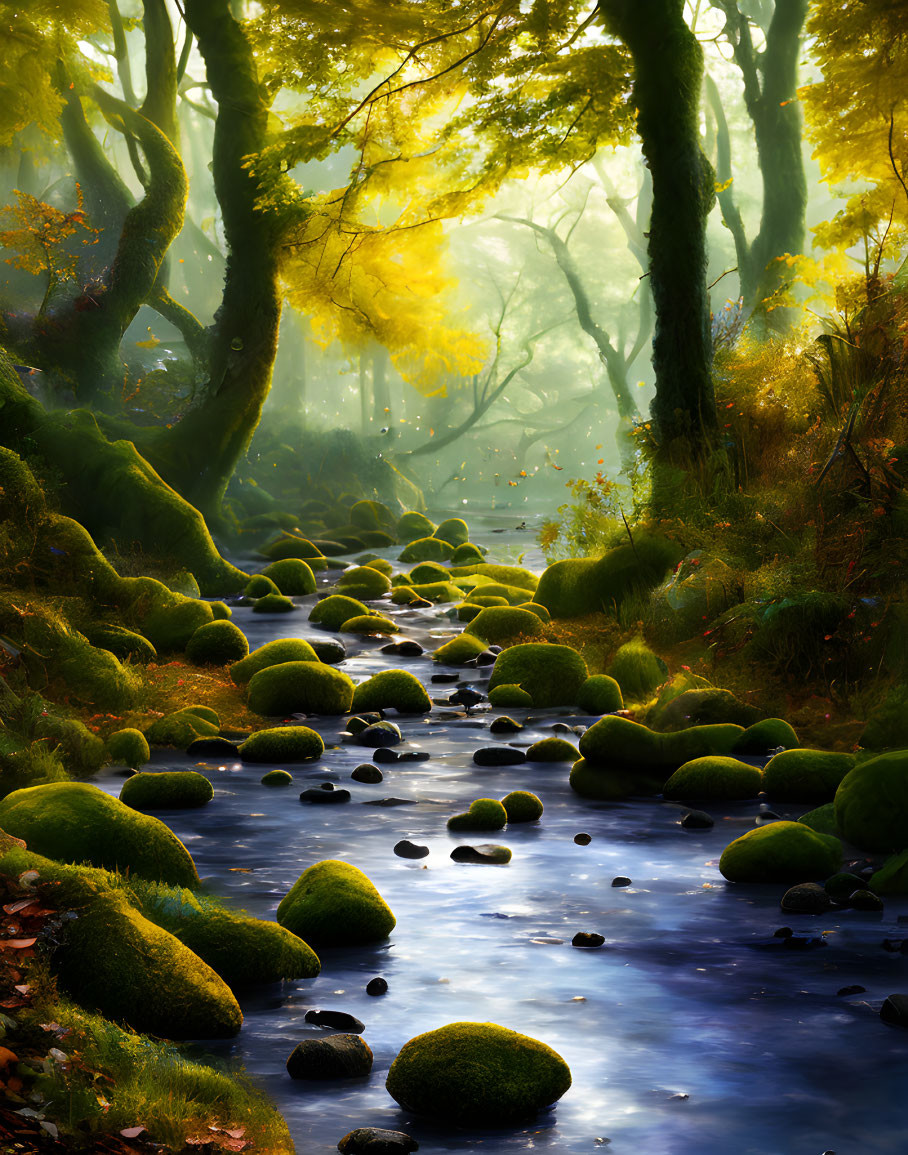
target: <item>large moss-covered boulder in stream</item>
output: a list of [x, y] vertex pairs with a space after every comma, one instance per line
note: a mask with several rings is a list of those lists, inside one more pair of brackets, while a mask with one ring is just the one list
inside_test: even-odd
[[742, 727], [731, 724], [692, 727], [686, 730], [667, 734], [660, 734], [643, 725], [617, 715], [606, 715], [589, 728], [580, 738], [579, 749], [584, 758], [594, 763], [615, 769], [643, 770], [668, 775], [686, 762], [709, 755], [725, 755], [742, 731]]
[[535, 822], [542, 816], [544, 809], [541, 799], [534, 793], [522, 790], [516, 790], [507, 794], [502, 800], [509, 824]]
[[569, 559], [553, 563], [542, 573], [534, 600], [543, 605], [557, 618], [575, 617], [597, 612], [614, 613], [626, 598], [655, 588], [683, 554], [681, 548], [664, 537], [639, 533], [634, 535], [634, 543], [619, 546], [598, 559]]
[[536, 574], [524, 567], [493, 563], [483, 561], [471, 564], [452, 566], [451, 571], [454, 578], [477, 577], [487, 579], [489, 583], [521, 588], [532, 594], [537, 588], [539, 580]]
[[419, 564], [412, 569], [409, 574], [410, 583], [416, 585], [440, 582], [450, 582], [451, 574], [449, 569], [437, 562], [430, 561]]
[[338, 631], [345, 621], [360, 615], [369, 615], [368, 607], [358, 600], [341, 594], [334, 594], [316, 603], [309, 615], [310, 622], [317, 624], [327, 629]]
[[193, 710], [184, 709], [166, 715], [152, 723], [145, 732], [146, 741], [152, 746], [171, 746], [185, 751], [192, 742], [201, 737], [215, 737], [218, 732], [218, 725], [199, 715]]
[[503, 644], [517, 637], [537, 637], [543, 635], [543, 624], [535, 614], [518, 608], [490, 606], [482, 609], [478, 615], [465, 627], [465, 632], [479, 637], [490, 644]]
[[0, 828], [13, 836], [24, 839], [30, 850], [62, 862], [75, 863], [86, 862], [98, 867], [132, 873], [151, 880], [192, 887], [199, 881], [194, 863], [184, 845], [168, 827], [153, 816], [142, 814], [90, 784], [67, 782], [30, 787], [13, 792], [0, 802]]
[[396, 524], [395, 531], [396, 536], [401, 542], [408, 543], [419, 538], [430, 537], [435, 531], [435, 525], [422, 513], [415, 511], [409, 511], [400, 516]]
[[759, 721], [747, 727], [733, 746], [733, 753], [765, 754], [778, 749], [797, 749], [801, 744], [795, 731], [788, 722], [779, 718], [767, 718]]
[[433, 652], [432, 657], [434, 661], [457, 666], [462, 666], [475, 659], [479, 654], [484, 653], [487, 647], [483, 640], [466, 634], [462, 634], [445, 643]]
[[375, 600], [380, 598], [391, 590], [391, 583], [389, 578], [377, 570], [367, 566], [358, 566], [345, 571], [338, 579], [336, 585], [340, 594], [356, 599], [367, 600]]
[[136, 810], [176, 809], [193, 808], [206, 804], [213, 796], [213, 788], [209, 779], [196, 771], [180, 771], [139, 772], [125, 781], [120, 792], [120, 801]]
[[[528, 592], [523, 587], [494, 582], [485, 582], [472, 588], [465, 600], [479, 605], [495, 605], [487, 600], [493, 597], [498, 598], [503, 598], [506, 605], [516, 608], [526, 601]], [[462, 579], [455, 579], [456, 588], [462, 588]]]
[[487, 550], [471, 542], [467, 542], [456, 547], [451, 559], [452, 564], [459, 566], [481, 563]]
[[261, 572], [276, 585], [280, 593], [287, 596], [305, 596], [316, 592], [316, 583], [312, 567], [301, 559], [293, 558], [287, 558], [274, 561]]
[[391, 602], [397, 605], [407, 605], [420, 599], [435, 603], [446, 603], [459, 601], [462, 596], [462, 591], [451, 582], [443, 581], [435, 581], [426, 583], [394, 586], [391, 596]]
[[398, 560], [404, 563], [415, 563], [427, 561], [442, 561], [448, 559], [452, 556], [454, 548], [451, 544], [435, 537], [425, 537], [416, 539], [407, 544], [398, 556]]
[[257, 599], [252, 607], [252, 612], [260, 614], [279, 614], [295, 612], [299, 609], [290, 598], [278, 593], [268, 593]]
[[447, 828], [452, 831], [493, 831], [503, 829], [508, 821], [508, 816], [504, 805], [498, 800], [486, 798], [481, 798], [473, 801], [466, 812], [454, 815], [447, 822]]
[[536, 762], [575, 762], [580, 756], [577, 747], [572, 743], [556, 736], [553, 736], [540, 740], [530, 745], [526, 752], [527, 761]]
[[577, 705], [583, 710], [590, 714], [603, 714], [610, 713], [624, 709], [624, 704], [621, 687], [613, 677], [604, 674], [590, 676], [583, 684], [578, 694]]
[[652, 796], [661, 793], [665, 775], [651, 770], [630, 769], [621, 766], [611, 767], [606, 764], [596, 763], [582, 757], [572, 765], [569, 777], [569, 783], [572, 790], [580, 796], [591, 800], [606, 801], [620, 800], [634, 796]]
[[855, 757], [851, 754], [801, 748], [783, 750], [772, 757], [763, 769], [763, 789], [771, 798], [784, 801], [795, 800], [827, 802], [833, 799], [839, 785], [845, 776], [855, 766]]
[[308, 565], [313, 559], [324, 561], [324, 556], [321, 550], [308, 539], [294, 533], [284, 533], [260, 548], [260, 553], [273, 561], [292, 559], [306, 561]]
[[515, 646], [504, 651], [497, 656], [489, 682], [490, 690], [502, 684], [517, 684], [532, 696], [534, 707], [539, 708], [575, 704], [581, 687], [589, 676], [587, 666], [580, 654], [570, 647], [545, 643], [529, 643]]
[[299, 712], [309, 714], [338, 715], [350, 712], [355, 686], [347, 673], [321, 663], [305, 661], [292, 661], [265, 668], [254, 674], [249, 683], [247, 697], [249, 708], [256, 713], [267, 716], [286, 715]]
[[270, 594], [281, 594], [280, 589], [272, 579], [263, 574], [259, 574], [252, 577], [243, 590], [245, 597], [254, 599], [258, 598], [262, 598]]
[[835, 814], [834, 802], [828, 802], [803, 814], [798, 818], [799, 822], [820, 833], [841, 836]]
[[533, 699], [526, 691], [514, 684], [503, 684], [497, 686], [489, 691], [488, 698], [489, 704], [496, 708], [518, 707], [529, 708], [533, 706]]
[[357, 686], [353, 692], [352, 711], [356, 713], [382, 710], [388, 708], [393, 708], [402, 713], [416, 714], [430, 710], [432, 704], [428, 693], [422, 683], [412, 674], [404, 670], [385, 670], [373, 676]]
[[723, 876], [731, 882], [754, 883], [795, 883], [825, 879], [839, 870], [842, 859], [842, 846], [836, 837], [820, 833], [799, 822], [779, 821], [749, 831], [728, 845], [721, 855], [719, 869]]
[[140, 634], [116, 624], [101, 623], [96, 625], [86, 625], [84, 632], [87, 639], [95, 647], [108, 650], [119, 659], [147, 664], [156, 660], [157, 652], [151, 642]]
[[168, 592], [168, 598], [164, 599], [143, 618], [141, 631], [161, 653], [169, 651], [184, 650], [189, 640], [198, 628], [214, 620], [210, 604], [204, 601], [184, 597]]
[[236, 662], [245, 658], [249, 652], [248, 640], [243, 632], [233, 622], [226, 620], [216, 620], [199, 627], [190, 638], [186, 647], [186, 656], [191, 662], [201, 665], [208, 664], [223, 665]]
[[249, 682], [255, 673], [268, 667], [288, 662], [305, 661], [318, 662], [320, 659], [311, 645], [303, 639], [290, 638], [271, 641], [257, 648], [246, 657], [234, 663], [230, 668], [230, 676], [237, 685], [243, 685]]
[[571, 1087], [571, 1074], [566, 1062], [551, 1048], [537, 1040], [492, 1023], [457, 1022], [412, 1038], [401, 1050], [390, 1067], [386, 1085], [389, 1093], [403, 1108], [459, 1126], [502, 1126], [532, 1119], [537, 1112], [558, 1100]]
[[396, 924], [396, 920], [389, 907], [366, 875], [352, 864], [336, 860], [324, 860], [306, 869], [278, 906], [277, 922], [313, 945], [338, 946], [362, 945], [386, 939]]
[[893, 853], [908, 848], [908, 750], [899, 750], [879, 755], [854, 767], [841, 781], [834, 798], [836, 820], [844, 838], [864, 850]]
[[434, 531], [434, 536], [449, 543], [456, 548], [465, 544], [469, 541], [469, 529], [466, 522], [459, 518], [448, 518], [441, 522]]
[[388, 617], [378, 614], [356, 615], [345, 622], [340, 628], [340, 632], [367, 636], [392, 635], [397, 632], [398, 626]]
[[324, 742], [318, 733], [305, 726], [285, 726], [268, 728], [254, 732], [239, 747], [239, 755], [245, 762], [262, 763], [304, 762], [319, 759], [324, 751]]
[[107, 755], [112, 762], [125, 765], [134, 769], [148, 762], [150, 758], [150, 749], [145, 735], [136, 728], [124, 728], [111, 734], [105, 743]]
[[683, 764], [667, 780], [663, 789], [663, 797], [672, 800], [737, 800], [755, 797], [763, 787], [763, 775], [760, 769], [731, 757], [714, 755], [697, 758]]

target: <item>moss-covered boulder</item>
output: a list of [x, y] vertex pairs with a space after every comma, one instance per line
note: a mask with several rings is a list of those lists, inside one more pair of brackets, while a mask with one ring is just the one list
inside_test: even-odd
[[508, 824], [535, 822], [542, 816], [544, 808], [541, 799], [536, 795], [527, 791], [517, 790], [509, 793], [501, 800], [506, 813]]
[[327, 629], [339, 631], [344, 622], [357, 616], [370, 614], [368, 608], [359, 600], [339, 594], [333, 594], [315, 604], [310, 613], [309, 621]]
[[357, 559], [358, 564], [367, 566], [374, 569], [383, 574], [390, 579], [393, 573], [393, 567], [391, 562], [386, 559], [366, 554]]
[[213, 798], [213, 787], [208, 778], [196, 771], [160, 771], [156, 772], [140, 772], [127, 779], [120, 791], [120, 801], [136, 810], [146, 810], [192, 808], [204, 805]]
[[662, 735], [662, 747], [665, 764], [674, 769], [688, 761], [709, 755], [725, 755], [731, 753], [744, 728], [731, 722], [689, 727], [684, 730]]
[[444, 561], [452, 556], [454, 547], [449, 543], [433, 536], [414, 539], [405, 547], [398, 556], [398, 560], [406, 564], [410, 564], [428, 561]]
[[642, 638], [636, 638], [618, 648], [607, 672], [619, 683], [624, 699], [645, 700], [666, 678], [667, 668], [664, 662], [650, 650]]
[[579, 751], [574, 744], [556, 736], [552, 736], [533, 743], [526, 751], [526, 757], [528, 761], [545, 762], [575, 762], [580, 756]]
[[398, 626], [388, 617], [378, 614], [369, 614], [365, 615], [358, 615], [344, 622], [340, 629], [341, 633], [350, 633], [364, 636], [391, 635], [397, 632]]
[[356, 501], [350, 508], [349, 517], [351, 524], [365, 530], [396, 531], [397, 520], [389, 507], [382, 502], [369, 499]]
[[252, 608], [253, 613], [266, 614], [283, 614], [297, 611], [299, 607], [289, 598], [279, 593], [268, 593], [256, 600]]
[[292, 775], [288, 772], [282, 769], [275, 769], [265, 773], [261, 779], [261, 784], [270, 787], [283, 787], [292, 785], [293, 781]]
[[277, 922], [313, 945], [340, 946], [362, 945], [383, 940], [390, 934], [396, 924], [396, 919], [380, 894], [364, 873], [351, 864], [337, 860], [324, 860], [306, 869], [278, 906]]
[[[482, 611], [483, 607], [477, 604], [465, 602], [456, 607], [456, 614], [458, 620], [465, 623], [473, 621]], [[501, 599], [501, 604], [507, 605], [505, 599]]]
[[441, 646], [433, 652], [432, 657], [434, 661], [457, 666], [461, 666], [474, 659], [486, 650], [486, 643], [480, 639], [466, 634], [461, 634]]
[[34, 738], [44, 739], [49, 747], [56, 747], [71, 774], [91, 774], [98, 770], [104, 759], [104, 742], [78, 719], [59, 716], [51, 711], [42, 712], [34, 724]]
[[396, 536], [402, 542], [407, 543], [420, 538], [430, 537], [435, 531], [435, 525], [424, 515], [416, 511], [407, 511], [398, 519], [395, 529]]
[[111, 733], [106, 742], [106, 749], [109, 759], [113, 762], [135, 768], [148, 762], [150, 758], [150, 750], [145, 735], [139, 730], [132, 728], [127, 728]]
[[309, 540], [300, 535], [285, 533], [263, 546], [259, 552], [273, 561], [289, 559], [304, 560], [308, 563], [313, 559], [323, 559], [324, 555], [320, 549]]
[[490, 690], [502, 684], [517, 684], [531, 695], [536, 708], [575, 704], [580, 689], [589, 675], [583, 657], [570, 647], [544, 643], [531, 643], [514, 646], [497, 655], [489, 683]]
[[246, 657], [249, 652], [248, 640], [243, 632], [232, 621], [218, 620], [206, 624], [195, 631], [186, 646], [186, 657], [194, 663], [222, 665], [239, 661]]
[[682, 555], [682, 548], [661, 536], [635, 533], [633, 545], [620, 545], [600, 559], [572, 559], [556, 562], [547, 568], [540, 579], [534, 600], [545, 606], [557, 618], [574, 617], [596, 612], [614, 613], [627, 598], [655, 588]]
[[800, 742], [796, 733], [789, 723], [780, 718], [768, 718], [757, 722], [747, 727], [733, 746], [733, 753], [765, 754], [780, 747], [786, 750], [800, 747]]
[[103, 623], [95, 626], [89, 625], [85, 627], [84, 633], [88, 640], [94, 647], [107, 650], [119, 659], [146, 664], [157, 659], [157, 651], [150, 641], [140, 634], [119, 625]]
[[410, 584], [419, 585], [438, 582], [450, 582], [451, 574], [449, 569], [437, 562], [429, 561], [416, 566], [409, 572]]
[[345, 571], [338, 579], [336, 584], [339, 593], [355, 599], [368, 600], [378, 599], [391, 590], [391, 583], [389, 578], [377, 570], [367, 566], [357, 566]]
[[800, 816], [798, 820], [800, 823], [808, 826], [819, 833], [834, 835], [838, 837], [842, 836], [836, 820], [834, 803], [828, 802]]
[[230, 669], [231, 678], [237, 685], [243, 685], [249, 682], [254, 674], [265, 668], [283, 663], [305, 661], [318, 662], [319, 658], [312, 646], [304, 639], [280, 639], [266, 643], [250, 653], [247, 657], [234, 663]]
[[[471, 590], [466, 599], [467, 601], [486, 606], [498, 604], [490, 601], [490, 598], [503, 599], [506, 605], [516, 608], [522, 603], [526, 601], [527, 592], [524, 588], [501, 583], [485, 582]], [[460, 588], [461, 579], [456, 579], [455, 584]]]
[[908, 848], [908, 749], [882, 754], [858, 765], [843, 778], [836, 792], [834, 802], [837, 823], [845, 839], [864, 850], [893, 853]]
[[509, 586], [522, 588], [532, 594], [537, 588], [539, 580], [536, 574], [524, 567], [484, 562], [461, 566], [452, 567], [452, 573], [455, 578], [476, 576], [486, 579], [490, 582]]
[[908, 894], [908, 850], [889, 857], [880, 868], [873, 873], [869, 885], [870, 889], [876, 894]]
[[210, 604], [201, 600], [185, 598], [175, 594], [168, 594], [167, 599], [150, 611], [143, 619], [141, 629], [144, 634], [159, 652], [183, 650], [191, 637], [198, 628], [214, 620]]
[[547, 623], [551, 622], [551, 615], [546, 608], [532, 601], [522, 601], [514, 608], [535, 614], [543, 623]]
[[268, 728], [254, 732], [239, 747], [240, 756], [245, 762], [262, 763], [306, 762], [319, 759], [324, 751], [324, 744], [319, 734], [305, 726], [289, 726]]
[[504, 805], [498, 800], [486, 798], [481, 798], [473, 801], [467, 811], [453, 816], [447, 820], [447, 828], [452, 831], [492, 831], [501, 829], [507, 824], [508, 818]]
[[481, 638], [489, 644], [503, 644], [517, 637], [538, 637], [543, 635], [543, 626], [541, 620], [533, 613], [516, 608], [506, 607], [486, 607], [465, 627], [465, 632]]
[[449, 582], [438, 581], [416, 585], [404, 585], [395, 587], [391, 595], [391, 601], [395, 604], [410, 604], [419, 599], [435, 603], [445, 603], [459, 601], [463, 592], [456, 586]]
[[571, 1087], [571, 1072], [562, 1058], [544, 1043], [492, 1023], [457, 1022], [412, 1038], [401, 1050], [389, 1069], [386, 1086], [391, 1097], [407, 1110], [434, 1117], [459, 1126], [494, 1126], [510, 1124], [532, 1118], [536, 1112], [558, 1100]]
[[269, 577], [264, 574], [259, 574], [252, 577], [243, 590], [245, 597], [252, 598], [262, 598], [269, 594], [279, 594], [282, 592], [274, 581]]
[[580, 757], [572, 766], [569, 778], [570, 788], [581, 797], [599, 801], [614, 801], [636, 796], [652, 796], [661, 792], [665, 775], [653, 771], [629, 769], [619, 766], [615, 768]]
[[648, 723], [655, 728], [665, 731], [685, 728], [694, 725], [729, 723], [748, 726], [759, 720], [759, 714], [754, 708], [743, 703], [730, 690], [712, 686], [699, 686], [681, 689], [686, 678], [675, 678], [665, 689], [647, 718]]
[[720, 857], [719, 870], [728, 881], [747, 883], [795, 883], [827, 878], [839, 870], [842, 859], [842, 846], [837, 838], [819, 833], [799, 822], [779, 821], [751, 830], [728, 845]]
[[456, 548], [465, 544], [469, 541], [469, 529], [466, 522], [459, 518], [448, 518], [440, 523], [434, 531], [434, 535], [444, 541], [448, 542]]
[[482, 562], [484, 555], [483, 549], [474, 543], [467, 542], [461, 545], [457, 546], [451, 560], [454, 565], [461, 566], [479, 563]]
[[851, 754], [801, 748], [783, 750], [771, 758], [764, 768], [763, 789], [771, 798], [780, 800], [831, 801], [841, 781], [855, 765], [855, 757]]
[[254, 675], [248, 683], [247, 699], [249, 708], [256, 713], [267, 716], [286, 715], [299, 712], [308, 714], [337, 715], [350, 712], [355, 685], [347, 674], [333, 667], [311, 661], [292, 661], [264, 668]]
[[529, 693], [516, 684], [501, 684], [490, 690], [488, 696], [489, 704], [496, 708], [519, 707], [530, 708], [533, 704], [533, 700]]
[[665, 783], [662, 796], [671, 800], [736, 800], [755, 797], [762, 788], [763, 776], [761, 770], [731, 757], [723, 756], [705, 756], [689, 761], [678, 768]]
[[146, 741], [152, 746], [171, 746], [185, 751], [196, 738], [217, 736], [218, 725], [203, 718], [193, 711], [184, 709], [166, 715], [152, 723], [145, 732]]
[[156, 818], [138, 812], [92, 785], [83, 783], [65, 782], [24, 788], [13, 792], [0, 802], [0, 829], [25, 841], [31, 851], [65, 863], [89, 863], [95, 866], [132, 873], [151, 880], [192, 887], [198, 884], [198, 875], [192, 859], [185, 847], [172, 831]]
[[578, 694], [577, 705], [583, 710], [590, 714], [603, 714], [610, 713], [624, 709], [624, 704], [621, 687], [613, 677], [604, 674], [590, 676], [581, 686]]
[[404, 670], [385, 670], [373, 676], [354, 688], [352, 711], [356, 713], [383, 710], [391, 707], [402, 713], [416, 714], [430, 710], [432, 704], [428, 693], [423, 685], [414, 675]]
[[662, 736], [639, 723], [614, 715], [606, 715], [587, 730], [580, 738], [579, 749], [584, 758], [599, 764], [652, 769], [665, 767], [666, 762]]
[[289, 596], [305, 596], [316, 592], [316, 583], [313, 571], [310, 565], [301, 559], [293, 558], [287, 558], [273, 562], [262, 570], [263, 575], [271, 580], [276, 586], [280, 593]]

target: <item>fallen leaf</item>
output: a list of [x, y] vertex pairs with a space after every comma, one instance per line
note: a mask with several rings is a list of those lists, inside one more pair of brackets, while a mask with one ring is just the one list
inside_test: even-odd
[[37, 898], [25, 898], [10, 904], [4, 905], [2, 909], [6, 913], [11, 915], [19, 912], [37, 903]]
[[133, 1139], [138, 1137], [146, 1131], [145, 1127], [141, 1125], [131, 1127], [122, 1129], [121, 1129], [119, 1133], [122, 1137], [129, 1139]]
[[37, 940], [36, 936], [30, 938], [10, 939], [0, 940], [0, 948], [7, 949], [17, 949], [15, 950], [26, 949], [34, 945]]

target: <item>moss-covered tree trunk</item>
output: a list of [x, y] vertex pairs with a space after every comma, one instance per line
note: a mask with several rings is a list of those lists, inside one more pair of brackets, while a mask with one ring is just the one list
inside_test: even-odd
[[246, 160], [266, 145], [268, 109], [250, 45], [243, 30], [231, 14], [229, 0], [186, 0], [184, 14], [206, 63], [207, 78], [218, 107], [212, 165], [215, 190], [222, 213], [224, 232], [229, 251], [222, 302], [217, 312], [210, 347], [210, 375], [200, 403], [149, 452], [167, 480], [211, 519], [218, 520], [223, 493], [239, 458], [249, 444], [269, 388], [277, 345], [281, 305], [278, 283], [277, 232], [275, 223], [258, 205], [260, 190], [256, 177], [245, 167]]
[[682, 463], [703, 458], [713, 446], [718, 422], [711, 373], [711, 344], [709, 302], [706, 287], [706, 222], [714, 197], [713, 172], [700, 147], [698, 117], [703, 64], [701, 47], [685, 22], [683, 0], [602, 0], [600, 7], [610, 29], [622, 39], [631, 52], [635, 66], [634, 95], [643, 152], [652, 176], [653, 195], [648, 247], [650, 278], [656, 317], [653, 356], [657, 387], [652, 412], [661, 458]]

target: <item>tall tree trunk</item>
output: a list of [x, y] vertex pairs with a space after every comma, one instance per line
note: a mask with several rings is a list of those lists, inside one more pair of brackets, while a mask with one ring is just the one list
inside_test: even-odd
[[685, 462], [704, 458], [713, 446], [718, 424], [712, 378], [709, 304], [706, 286], [706, 222], [714, 197], [714, 174], [699, 145], [698, 114], [703, 65], [701, 47], [685, 22], [683, 0], [602, 0], [600, 7], [610, 28], [624, 41], [633, 56], [635, 68], [634, 97], [638, 113], [638, 130], [653, 183], [653, 198], [648, 247], [650, 277], [656, 316], [653, 357], [657, 388], [651, 412], [662, 459]]

